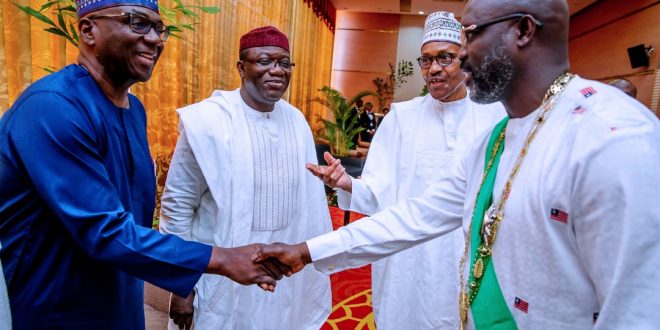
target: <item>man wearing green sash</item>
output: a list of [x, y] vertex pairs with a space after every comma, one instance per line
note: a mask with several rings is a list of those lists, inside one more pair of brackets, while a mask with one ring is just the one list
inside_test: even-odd
[[660, 125], [657, 118], [642, 105], [607, 85], [581, 78], [568, 71], [568, 9], [565, 0], [480, 0], [467, 3], [462, 20], [466, 43], [460, 55], [463, 70], [470, 74], [471, 99], [484, 103], [502, 101], [509, 115], [488, 134], [476, 139], [473, 147], [450, 173], [439, 173], [440, 179], [422, 195], [333, 232], [296, 245], [275, 244], [264, 248], [254, 260], [276, 257], [297, 271], [312, 261], [318, 270], [329, 273], [366, 264], [446, 233], [462, 224], [466, 237], [465, 252], [456, 279], [462, 286], [460, 302], [464, 327], [481, 329], [655, 329], [660, 323], [660, 287], [656, 270], [660, 260], [660, 202]]

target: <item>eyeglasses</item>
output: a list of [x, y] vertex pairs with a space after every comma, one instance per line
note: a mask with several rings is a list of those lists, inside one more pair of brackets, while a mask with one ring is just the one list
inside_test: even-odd
[[290, 71], [296, 65], [287, 59], [278, 60], [274, 60], [269, 58], [263, 58], [258, 60], [246, 59], [241, 60], [243, 61], [250, 62], [264, 69], [270, 69], [275, 67], [275, 65], [279, 65], [284, 71]]
[[540, 28], [543, 26], [543, 23], [530, 14], [522, 13], [515, 13], [491, 19], [479, 24], [473, 24], [463, 28], [465, 35], [467, 40], [471, 39], [473, 35], [483, 30], [487, 27], [494, 24], [509, 20], [515, 19], [519, 19], [525, 17], [530, 17], [536, 25]]
[[153, 22], [147, 17], [143, 15], [137, 13], [129, 12], [121, 12], [123, 13], [112, 15], [92, 15], [88, 17], [91, 20], [105, 18], [128, 18], [128, 24], [130, 29], [135, 33], [145, 35], [151, 31], [152, 27], [158, 35], [161, 41], [165, 42], [170, 34], [170, 29], [161, 22]]
[[457, 58], [457, 54], [451, 53], [442, 53], [435, 56], [422, 56], [416, 59], [421, 68], [426, 69], [430, 68], [435, 60], [436, 63], [442, 67], [445, 67], [452, 64], [455, 59]]

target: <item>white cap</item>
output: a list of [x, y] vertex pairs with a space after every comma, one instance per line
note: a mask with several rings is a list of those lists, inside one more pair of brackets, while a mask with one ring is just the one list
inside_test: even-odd
[[424, 33], [423, 39], [421, 44], [422, 46], [427, 43], [437, 41], [454, 43], [460, 46], [461, 44], [461, 31], [462, 27], [459, 21], [454, 18], [454, 14], [449, 12], [439, 11], [430, 14], [425, 20]]

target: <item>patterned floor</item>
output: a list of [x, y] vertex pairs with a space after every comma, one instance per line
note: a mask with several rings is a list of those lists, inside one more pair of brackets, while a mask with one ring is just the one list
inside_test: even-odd
[[[375, 329], [371, 300], [371, 269], [369, 265], [361, 268], [348, 270], [331, 275], [331, 282], [333, 294], [333, 307], [332, 312], [329, 318], [320, 330], [360, 330]], [[337, 228], [343, 224], [343, 211], [331, 206], [330, 211], [333, 222], [333, 226]], [[351, 217], [351, 222], [364, 216], [352, 212]]]

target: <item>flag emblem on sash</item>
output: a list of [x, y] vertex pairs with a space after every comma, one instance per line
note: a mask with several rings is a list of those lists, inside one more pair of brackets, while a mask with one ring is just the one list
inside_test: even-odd
[[525, 301], [515, 296], [514, 307], [526, 313], [528, 312], [528, 308], [529, 306], [528, 302]]
[[552, 210], [551, 208], [550, 218], [557, 221], [564, 223], [567, 223], [568, 221], [569, 214], [559, 209], [553, 208]]
[[586, 87], [588, 88], [581, 89], [580, 92], [585, 98], [587, 98], [598, 92], [592, 87]]
[[576, 107], [572, 112], [574, 114], [583, 114], [587, 111], [586, 110], [584, 107], [580, 106]]

